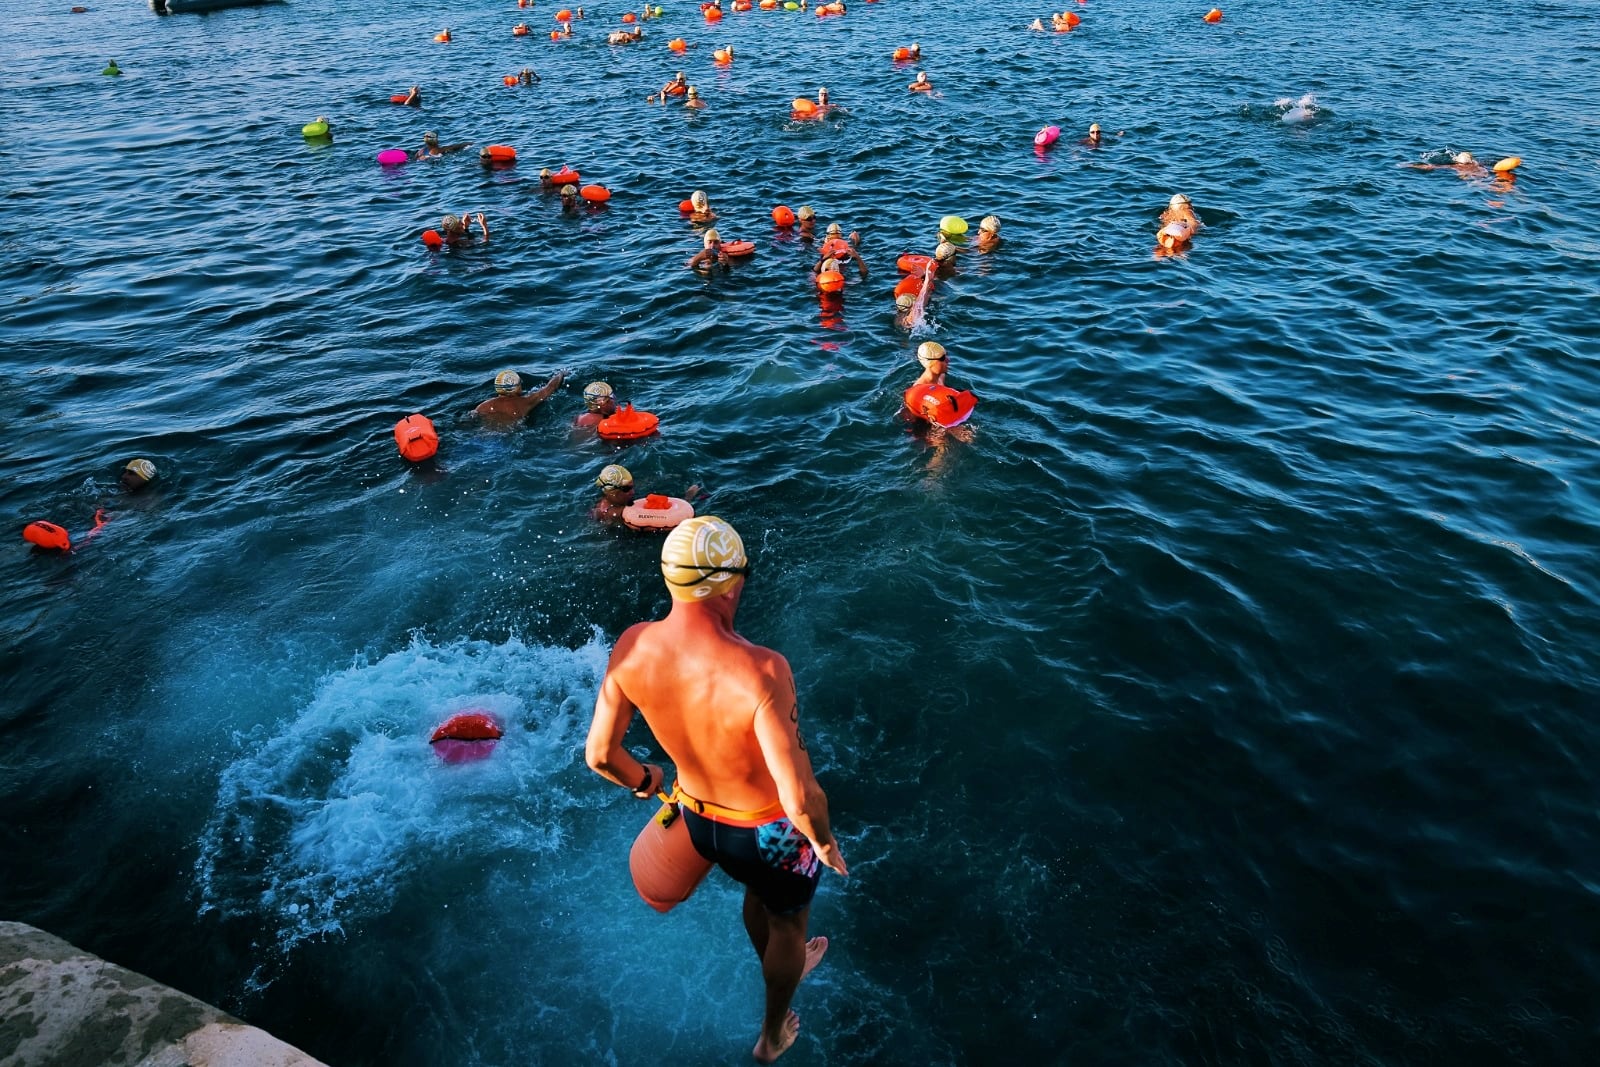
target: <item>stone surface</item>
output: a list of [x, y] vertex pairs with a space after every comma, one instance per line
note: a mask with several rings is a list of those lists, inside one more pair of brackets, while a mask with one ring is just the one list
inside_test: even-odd
[[19, 923], [0, 922], [0, 1064], [12, 1067], [324, 1067], [317, 1060], [203, 1002], [82, 951], [38, 929]]

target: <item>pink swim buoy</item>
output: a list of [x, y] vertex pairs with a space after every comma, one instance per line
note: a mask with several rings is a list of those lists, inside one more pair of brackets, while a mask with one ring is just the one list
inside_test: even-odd
[[434, 730], [429, 742], [435, 752], [446, 764], [456, 764], [484, 759], [492, 753], [503, 732], [499, 724], [490, 713], [480, 710], [470, 710], [454, 714]]
[[394, 166], [406, 163], [410, 157], [406, 151], [398, 149], [390, 149], [378, 153], [376, 158], [378, 163], [383, 166]]
[[1038, 147], [1045, 147], [1054, 143], [1059, 138], [1061, 130], [1058, 126], [1050, 125], [1043, 128], [1035, 135], [1034, 144]]

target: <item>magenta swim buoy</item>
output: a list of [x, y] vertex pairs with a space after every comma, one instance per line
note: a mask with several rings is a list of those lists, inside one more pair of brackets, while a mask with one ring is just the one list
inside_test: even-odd
[[488, 711], [470, 710], [454, 714], [434, 730], [430, 738], [430, 745], [445, 763], [454, 764], [484, 759], [492, 753], [503, 732], [497, 720]]
[[1055, 142], [1060, 137], [1060, 127], [1051, 125], [1043, 128], [1037, 133], [1034, 139], [1034, 144], [1038, 147], [1045, 147]]
[[376, 158], [378, 163], [383, 166], [393, 166], [406, 163], [410, 157], [406, 151], [398, 149], [390, 149], [378, 153]]

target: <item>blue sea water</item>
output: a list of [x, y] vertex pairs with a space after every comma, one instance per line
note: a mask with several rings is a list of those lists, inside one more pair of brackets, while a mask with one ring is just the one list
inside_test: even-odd
[[[0, 514], [86, 530], [97, 506], [111, 521], [70, 557], [0, 552], [0, 917], [27, 921], [224, 1007], [333, 1064], [740, 1063], [754, 1042], [761, 983], [725, 879], [663, 918], [634, 897], [624, 855], [648, 811], [584, 769], [580, 747], [611, 639], [665, 609], [652, 540], [598, 529], [585, 516], [599, 467], [620, 460], [650, 490], [704, 483], [756, 556], [739, 625], [795, 665], [806, 729], [853, 875], [823, 882], [811, 923], [834, 947], [800, 992], [797, 1063], [1578, 1064], [1600, 1049], [1600, 797], [1597, 370], [1600, 5], [1233, 2], [1215, 27], [1175, 0], [1088, 0], [1071, 34], [1028, 32], [1041, 7], [857, 0], [844, 18], [755, 10], [707, 27], [691, 3], [671, 3], [640, 45], [607, 46], [625, 6], [589, 3], [571, 41], [548, 40], [555, 3], [287, 4], [160, 19], [135, 0], [21, 0], [0, 43], [7, 135], [0, 147], [0, 336], [8, 450]], [[965, 251], [913, 337], [893, 325], [896, 255], [931, 250], [939, 216], [1003, 219], [998, 252]], [[860, 230], [871, 278], [849, 285], [841, 315], [817, 304], [807, 245], [769, 222], [778, 202]], [[949, 346], [952, 380], [982, 398], [966, 434], [910, 433], [896, 414], [921, 339]], [[663, 419], [659, 437], [620, 448], [569, 430], [583, 383], [600, 377]], [[465, 416], [504, 368], [570, 380], [522, 429], [489, 432]], [[424, 744], [433, 724], [467, 706], [496, 711], [509, 733], [491, 761], [445, 768]], [[675, 208], [696, 187], [710, 193], [724, 238], [754, 240], [755, 256], [711, 281], [682, 269], [700, 239]], [[373, 158], [425, 132], [519, 149], [517, 168], [487, 173], [470, 154], [385, 171]], [[567, 163], [614, 190], [608, 207], [564, 218], [535, 175]], [[1187, 192], [1207, 226], [1184, 256], [1154, 257], [1155, 222], [1172, 192]], [[418, 410], [444, 438], [436, 467], [412, 472], [393, 454], [392, 424]], [[1458, 151], [1527, 161], [1510, 184], [1401, 167]], [[432, 254], [417, 239], [443, 213], [483, 210], [490, 243]], [[644, 101], [679, 68], [703, 91], [704, 113]], [[825, 84], [844, 110], [820, 124], [791, 121], [787, 101]], [[141, 454], [163, 471], [149, 491], [119, 495], [117, 469]], [[329, 146], [299, 137], [317, 114], [334, 125]], [[1098, 151], [1075, 144], [1091, 121], [1111, 135]], [[525, 65], [542, 75], [531, 89], [499, 83]], [[1050, 151], [1031, 146], [1046, 123], [1066, 131]], [[387, 102], [417, 83], [420, 112]], [[889, 59], [916, 39], [923, 65]], [[938, 92], [905, 91], [924, 68]]]

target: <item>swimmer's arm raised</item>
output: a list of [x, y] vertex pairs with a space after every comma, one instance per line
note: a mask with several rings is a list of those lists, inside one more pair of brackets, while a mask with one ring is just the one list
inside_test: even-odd
[[798, 708], [792, 675], [786, 663], [779, 658], [770, 691], [754, 713], [754, 730], [768, 769], [774, 780], [784, 811], [795, 827], [810, 840], [821, 863], [843, 876], [849, 873], [831, 827], [826, 796], [816, 779], [798, 727]]
[[[586, 763], [597, 774], [634, 792], [643, 780], [646, 787], [659, 788], [664, 778], [661, 768], [652, 764], [642, 764], [628, 752], [622, 742], [636, 709], [608, 669], [607, 677], [602, 682], [585, 748]], [[618, 651], [613, 651], [612, 662], [618, 659]]]

